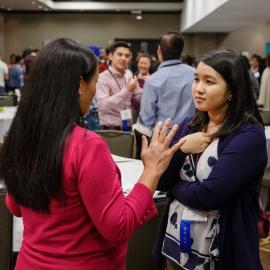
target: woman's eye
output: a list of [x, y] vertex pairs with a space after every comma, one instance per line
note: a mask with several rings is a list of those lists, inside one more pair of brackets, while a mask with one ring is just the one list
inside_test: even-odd
[[200, 80], [198, 78], [194, 78], [194, 82], [198, 83], [197, 82]]
[[213, 85], [215, 83], [212, 81], [206, 80], [208, 81], [206, 81], [208, 85]]

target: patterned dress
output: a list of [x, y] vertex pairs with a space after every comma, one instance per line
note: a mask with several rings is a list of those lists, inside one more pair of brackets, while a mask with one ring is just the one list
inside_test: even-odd
[[[162, 254], [167, 258], [171, 260], [184, 269], [189, 270], [212, 270], [217, 269], [219, 252], [217, 246], [217, 236], [219, 232], [219, 226], [218, 222], [219, 216], [219, 210], [207, 211], [200, 211], [192, 209], [188, 207], [176, 200], [173, 200], [170, 206], [168, 223], [162, 249]], [[211, 142], [201, 155], [196, 165], [194, 156], [190, 155], [187, 156], [179, 174], [181, 180], [190, 181], [202, 181], [208, 177], [218, 158], [217, 151], [218, 139]], [[180, 228], [180, 224], [182, 220], [189, 221], [190, 226], [191, 250], [183, 252], [183, 247], [181, 250]]]

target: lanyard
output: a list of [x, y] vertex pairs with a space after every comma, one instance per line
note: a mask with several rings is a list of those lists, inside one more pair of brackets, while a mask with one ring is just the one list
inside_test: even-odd
[[196, 165], [194, 161], [194, 156], [190, 154], [188, 155], [191, 166], [193, 171], [194, 175], [196, 181], [199, 181], [196, 174], [196, 167], [197, 163]]
[[119, 84], [119, 83], [114, 75], [108, 67], [107, 71], [108, 70], [111, 76], [112, 76], [116, 83], [119, 89], [120, 91], [121, 89], [121, 88]]

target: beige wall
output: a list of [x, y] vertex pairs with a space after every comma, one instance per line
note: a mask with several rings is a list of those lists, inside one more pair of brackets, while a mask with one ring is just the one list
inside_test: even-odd
[[79, 13], [61, 14], [54, 13], [50, 14], [16, 13], [6, 13], [4, 16], [5, 54], [8, 55], [13, 52], [20, 53], [26, 47], [41, 48], [43, 40], [50, 40], [59, 37], [70, 37], [74, 39], [79, 40], [86, 44], [96, 44], [100, 46], [108, 46], [110, 42], [117, 38], [158, 38], [164, 32], [171, 30], [179, 31], [179, 27], [180, 15], [175, 14], [161, 15], [162, 14], [155, 15], [149, 14], [143, 15], [143, 21], [136, 21], [134, 17], [128, 14], [83, 14]]
[[252, 56], [253, 52], [264, 56], [264, 46], [267, 41], [270, 41], [270, 23], [267, 24], [261, 24], [246, 28], [226, 34], [221, 35], [217, 35], [217, 46], [218, 48], [235, 50], [239, 52], [244, 51], [249, 51]]
[[185, 38], [187, 51], [185, 49], [185, 52], [190, 54], [194, 56], [198, 59], [199, 58], [205, 53], [210, 50], [212, 50], [216, 48], [217, 47], [216, 42], [216, 34], [210, 33], [198, 33], [196, 34], [184, 35]]
[[[134, 17], [128, 14], [93, 14], [71, 13], [67, 14], [59, 13], [51, 13], [47, 14], [41, 13], [37, 14], [29, 13], [0, 13], [0, 49], [6, 58], [12, 53], [21, 53], [23, 49], [28, 47], [37, 48], [41, 48], [43, 40], [50, 40], [59, 37], [70, 37], [81, 41], [87, 44], [95, 44], [106, 47], [112, 41], [116, 38], [157, 38], [163, 33], [170, 30], [180, 31], [180, 15], [174, 14], [145, 14], [142, 21], [136, 21]], [[184, 34], [185, 42], [184, 52], [191, 54], [198, 58], [207, 51], [216, 48], [222, 48], [233, 49], [237, 51], [248, 51], [254, 53], [264, 54], [264, 43], [270, 40], [270, 24], [262, 24], [225, 34], [211, 34], [207, 33], [189, 34]]]

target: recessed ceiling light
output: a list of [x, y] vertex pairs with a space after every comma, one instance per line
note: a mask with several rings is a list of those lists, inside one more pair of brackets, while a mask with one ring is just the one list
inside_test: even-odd
[[40, 9], [44, 8], [40, 5], [37, 7]]
[[32, 1], [32, 5], [36, 4], [36, 1]]
[[8, 11], [12, 11], [12, 8], [7, 8]]
[[136, 20], [142, 20], [142, 15], [136, 15]]

